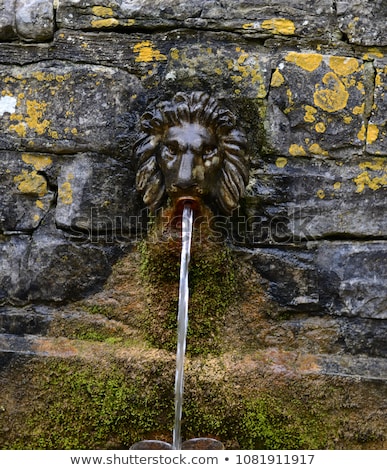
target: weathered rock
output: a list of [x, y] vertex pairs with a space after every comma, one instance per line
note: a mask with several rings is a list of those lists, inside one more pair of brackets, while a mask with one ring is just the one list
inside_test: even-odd
[[134, 179], [135, 173], [131, 171], [127, 164], [116, 161], [106, 156], [91, 154], [79, 154], [62, 166], [58, 181], [58, 200], [56, 208], [56, 224], [63, 229], [78, 232], [81, 237], [85, 234], [90, 238], [102, 238], [112, 242], [114, 238], [129, 239], [131, 230], [135, 231], [139, 223], [139, 216], [136, 204], [139, 198], [135, 189]]
[[[314, 256], [313, 250], [309, 251], [300, 249], [286, 250], [278, 248], [259, 248], [250, 253], [251, 261], [258, 273], [265, 279], [269, 281], [268, 293], [281, 306], [300, 311], [306, 310], [310, 312], [315, 312], [321, 309], [320, 293], [318, 287], [318, 274], [316, 270], [312, 268]], [[282, 313], [278, 310], [278, 314]]]
[[26, 153], [20, 154], [16, 152], [1, 152], [0, 166], [2, 177], [2, 184], [0, 188], [1, 205], [0, 208], [0, 230], [5, 233], [14, 231], [19, 232], [30, 232], [37, 228], [48, 212], [54, 200], [55, 194], [50, 188], [49, 184], [44, 172], [47, 168], [52, 165], [52, 158], [47, 155], [30, 154]]
[[387, 6], [384, 0], [339, 0], [336, 1], [337, 15], [341, 31], [346, 34], [350, 42], [356, 44], [382, 46], [387, 44], [387, 34], [385, 24], [387, 13]]
[[267, 6], [267, 2], [253, 0], [241, 2], [234, 0], [224, 3], [213, 1], [203, 2], [199, 0], [181, 1], [177, 3], [172, 0], [164, 1], [137, 0], [133, 2], [119, 0], [110, 3], [109, 7], [101, 6], [98, 0], [91, 0], [80, 2], [73, 0], [66, 0], [59, 3], [57, 22], [62, 27], [80, 29], [110, 29], [114, 28], [137, 29], [186, 28], [231, 31], [240, 33], [248, 37], [269, 37], [275, 35], [286, 37], [303, 36], [330, 37], [338, 33], [335, 26], [331, 0], [321, 1], [316, 9], [314, 2], [304, 2], [301, 6], [299, 2], [279, 0]]
[[267, 119], [267, 132], [268, 138], [266, 145], [275, 153], [286, 156], [328, 155], [330, 151], [348, 146], [359, 147], [365, 144], [365, 123], [367, 90], [370, 89], [373, 71], [360, 60], [349, 57], [327, 56], [316, 53], [307, 53], [289, 52], [278, 65], [272, 76]]
[[320, 296], [322, 302], [331, 314], [374, 319], [387, 319], [387, 299], [385, 293], [387, 274], [385, 267], [387, 258], [387, 243], [379, 241], [365, 243], [357, 242], [326, 242], [320, 245], [318, 249], [316, 261], [318, 267]]
[[387, 242], [340, 242], [315, 243], [307, 250], [296, 249], [262, 248], [254, 250], [250, 255], [255, 268], [264, 278], [269, 280], [269, 294], [282, 306], [298, 311], [307, 310], [311, 312], [326, 312], [332, 315], [373, 319], [385, 319], [387, 310], [385, 292], [386, 278]]
[[52, 221], [48, 218], [46, 223], [33, 233], [28, 259], [23, 267], [22, 276], [26, 277], [26, 284], [28, 288], [25, 295], [29, 301], [50, 301], [59, 302], [71, 299], [77, 299], [98, 289], [107, 278], [111, 270], [111, 262], [115, 258], [114, 254], [120, 250], [109, 250], [95, 244], [79, 244], [68, 241], [61, 231], [53, 231]]
[[305, 157], [290, 157], [268, 158], [254, 171], [250, 181], [246, 203], [246, 218], [239, 221], [239, 233], [234, 232], [235, 240], [251, 246], [270, 243], [296, 243], [300, 241], [349, 236], [354, 238], [383, 237], [387, 232], [387, 221], [385, 215], [385, 180], [387, 172], [386, 162], [381, 158], [360, 159], [353, 157], [351, 161], [335, 160], [325, 157], [310, 160]]
[[54, 31], [54, 0], [16, 0], [15, 22], [18, 35], [24, 40], [37, 42], [52, 39]]
[[[137, 110], [137, 99], [141, 97], [142, 89], [138, 79], [118, 69], [87, 65], [54, 64], [34, 65], [25, 68], [9, 67], [0, 67], [0, 85], [3, 90], [3, 100], [7, 97], [8, 101], [12, 100], [13, 112], [3, 112], [3, 124], [0, 134], [0, 144], [3, 149], [11, 149], [18, 148], [42, 151], [49, 149], [58, 153], [72, 153], [88, 150], [119, 154], [123, 147], [128, 145], [128, 141], [122, 142], [122, 119], [127, 123], [136, 122]], [[92, 103], [92, 113], [90, 113], [89, 103]]]
[[67, 239], [62, 231], [56, 229], [52, 222], [52, 216], [48, 215], [44, 221], [32, 236], [4, 237], [0, 245], [1, 251], [0, 261], [1, 265], [0, 291], [2, 303], [9, 302], [19, 304], [25, 304], [33, 301], [46, 302], [44, 301], [59, 302], [77, 299], [95, 290], [105, 281], [111, 270], [111, 263], [118, 255], [120, 250], [116, 248], [104, 248], [95, 244], [78, 244]]

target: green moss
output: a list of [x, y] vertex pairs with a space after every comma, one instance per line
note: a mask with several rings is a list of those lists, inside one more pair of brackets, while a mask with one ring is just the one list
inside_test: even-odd
[[103, 315], [107, 317], [108, 318], [114, 318], [115, 316], [114, 308], [103, 305], [97, 304], [88, 305], [86, 303], [82, 305], [83, 309], [89, 313], [95, 315]]
[[[36, 367], [34, 375], [34, 386], [39, 392], [41, 402], [34, 402], [34, 408], [29, 411], [18, 436], [9, 448], [18, 449], [91, 449], [111, 447], [116, 448], [129, 448], [132, 443], [145, 438], [150, 434], [155, 435], [169, 423], [171, 428], [173, 404], [171, 400], [172, 395], [170, 386], [148, 384], [143, 374], [134, 376], [116, 365], [111, 366], [107, 369], [83, 362], [69, 363], [59, 359], [49, 359], [42, 365]], [[153, 369], [156, 378], [158, 373]]]
[[241, 433], [239, 440], [241, 446], [245, 449], [303, 449], [326, 448], [328, 437], [328, 427], [323, 413], [315, 415], [308, 410], [306, 406], [295, 397], [285, 403], [280, 397], [274, 397], [266, 394], [258, 399], [250, 400], [246, 405], [242, 419]]
[[[115, 355], [105, 344], [76, 359], [47, 357], [33, 358], [16, 367], [10, 367], [6, 386], [2, 388], [0, 447], [6, 449], [127, 449], [134, 443], [143, 439], [159, 439], [171, 442], [174, 408], [173, 398], [174, 362], [172, 355], [151, 350], [117, 350]], [[266, 366], [247, 358], [236, 360], [235, 356], [209, 357], [205, 359], [192, 358], [187, 361], [182, 430], [183, 439], [198, 437], [212, 437], [222, 441], [227, 449], [379, 449], [385, 447], [385, 420], [378, 410], [385, 395], [385, 389], [374, 383], [373, 394], [374, 400], [368, 400], [370, 385], [343, 378], [316, 377], [308, 374], [296, 375], [271, 373]]]
[[[189, 270], [189, 286], [190, 290], [189, 311], [189, 321], [187, 337], [187, 353], [195, 355], [221, 352], [219, 348], [220, 343], [219, 332], [224, 323], [226, 313], [228, 308], [237, 296], [235, 262], [229, 249], [223, 244], [207, 242], [193, 245]], [[141, 254], [141, 274], [148, 293], [148, 310], [144, 316], [143, 324], [145, 328], [146, 336], [152, 345], [174, 351], [176, 347], [176, 337], [180, 260], [180, 244], [173, 240], [165, 243], [152, 243], [145, 241], [139, 247]]]

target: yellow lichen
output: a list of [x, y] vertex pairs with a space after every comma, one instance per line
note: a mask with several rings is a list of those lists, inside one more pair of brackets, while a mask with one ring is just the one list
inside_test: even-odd
[[104, 18], [107, 18], [113, 16], [113, 12], [112, 8], [103, 6], [94, 6], [92, 9], [92, 13], [97, 16]]
[[379, 49], [375, 47], [372, 47], [368, 49], [368, 52], [363, 55], [363, 60], [368, 60], [376, 58], [383, 58], [384, 56], [384, 55]]
[[46, 168], [52, 164], [52, 160], [50, 157], [46, 156], [40, 156], [32, 154], [27, 153], [23, 153], [22, 155], [22, 159], [24, 162], [33, 166], [35, 170], [40, 171], [44, 170]]
[[366, 140], [367, 144], [371, 144], [375, 142], [377, 139], [379, 134], [379, 130], [377, 126], [375, 124], [371, 123], [370, 122], [367, 129], [367, 133]]
[[359, 164], [359, 168], [362, 169], [366, 170], [367, 169], [375, 171], [383, 171], [381, 170], [387, 171], [387, 162], [382, 158], [374, 158], [372, 162], [370, 161], [366, 161]]
[[240, 64], [240, 65], [244, 63], [249, 56], [249, 54], [242, 50], [240, 55], [239, 56], [237, 60], [238, 64]]
[[320, 133], [324, 133], [326, 130], [326, 125], [322, 122], [318, 122], [315, 126], [315, 128], [316, 132]]
[[286, 61], [296, 64], [299, 67], [309, 72], [316, 70], [320, 65], [322, 61], [323, 57], [321, 54], [309, 53], [304, 53], [290, 52], [285, 58]]
[[178, 60], [179, 58], [179, 52], [177, 48], [172, 48], [170, 52], [171, 58], [174, 60]]
[[243, 77], [239, 75], [231, 75], [230, 77], [232, 81], [236, 83], [240, 83], [243, 79]]
[[360, 130], [357, 135], [358, 139], [362, 141], [365, 140], [366, 132], [366, 128], [364, 124], [363, 124]]
[[363, 83], [362, 82], [358, 82], [356, 85], [356, 87], [364, 96], [365, 92], [365, 88]]
[[296, 144], [292, 144], [289, 148], [289, 154], [293, 156], [305, 156], [307, 155], [305, 149], [300, 145]]
[[325, 198], [325, 194], [324, 190], [320, 189], [319, 189], [316, 194], [317, 194], [317, 195], [320, 199], [324, 199]]
[[375, 86], [379, 87], [382, 86], [383, 86], [383, 77], [381, 73], [378, 73], [375, 78]]
[[292, 92], [290, 88], [289, 87], [286, 91], [286, 93], [288, 100], [288, 106], [284, 111], [285, 114], [289, 113], [292, 109], [294, 104], [293, 96]]
[[41, 197], [47, 194], [47, 181], [43, 176], [38, 174], [36, 170], [29, 172], [26, 170], [22, 170], [22, 173], [14, 177], [14, 182], [18, 184], [18, 190], [25, 194], [30, 194], [37, 195]]
[[96, 28], [113, 27], [119, 25], [119, 21], [115, 18], [105, 18], [107, 19], [93, 20], [91, 22], [91, 26]]
[[48, 73], [46, 72], [38, 71], [32, 73], [32, 76], [39, 81], [43, 81], [48, 82], [56, 81], [59, 83], [61, 83], [71, 77], [71, 73], [61, 74], [56, 74], [52, 72]]
[[345, 108], [349, 97], [349, 95], [344, 85], [340, 80], [336, 74], [332, 72], [327, 72], [329, 73], [325, 74], [322, 80], [323, 84], [329, 86], [330, 88], [321, 87], [321, 84], [316, 84], [316, 90], [314, 94], [314, 101], [315, 105], [328, 112], [335, 112]]
[[21, 122], [17, 124], [13, 124], [9, 126], [9, 130], [12, 131], [16, 132], [19, 136], [20, 137], [25, 137], [26, 135], [26, 124]]
[[234, 60], [229, 59], [226, 62], [228, 69], [238, 73], [230, 76], [231, 79], [236, 83], [249, 82], [257, 90], [256, 97], [259, 98], [263, 98], [266, 96], [267, 92], [264, 79], [260, 71], [259, 63], [256, 57], [252, 56], [252, 57], [240, 47], [236, 47], [235, 51], [239, 53], [238, 59]]
[[147, 40], [136, 44], [133, 48], [133, 52], [139, 55], [135, 58], [135, 62], [149, 62], [161, 60], [167, 60], [167, 57], [154, 47], [152, 41]]
[[59, 138], [59, 135], [57, 131], [53, 130], [49, 130], [48, 133], [52, 138], [57, 139]]
[[333, 184], [333, 188], [336, 190], [339, 190], [341, 187], [341, 182], [336, 182]]
[[279, 70], [277, 69], [276, 69], [273, 74], [271, 80], [271, 86], [274, 87], [279, 87], [283, 84], [285, 80], [283, 76]]
[[317, 155], [324, 155], [324, 156], [328, 155], [328, 152], [326, 150], [322, 149], [318, 143], [315, 143], [309, 146], [309, 148], [310, 152]]
[[254, 27], [254, 23], [246, 23], [242, 25], [242, 28], [245, 29], [249, 29]]
[[58, 187], [58, 197], [62, 204], [68, 205], [72, 204], [73, 200], [73, 193], [71, 184], [71, 180], [73, 180], [75, 176], [71, 173], [67, 175], [67, 180]]
[[[387, 162], [382, 158], [376, 158], [372, 161], [366, 161], [359, 164], [359, 169], [364, 170], [358, 176], [353, 179], [357, 187], [356, 192], [359, 193], [363, 191], [367, 187], [375, 191], [383, 187], [387, 186]], [[374, 176], [367, 170], [379, 172], [379, 175]]]
[[306, 113], [304, 117], [304, 121], [307, 122], [314, 122], [315, 120], [315, 116], [313, 115], [317, 113], [316, 107], [315, 109], [314, 107], [307, 105], [305, 105], [305, 109]]
[[368, 172], [363, 172], [353, 179], [357, 187], [356, 193], [360, 193], [364, 190], [366, 186], [374, 191], [379, 189], [382, 187], [387, 186], [387, 174], [382, 175], [384, 176], [371, 178]]
[[364, 113], [364, 109], [365, 105], [363, 102], [363, 104], [359, 106], [355, 106], [352, 111], [354, 115], [360, 115]]
[[275, 163], [278, 168], [284, 168], [287, 164], [287, 159], [284, 157], [279, 157], [277, 158]]
[[329, 61], [329, 66], [337, 75], [344, 76], [350, 75], [359, 69], [359, 63], [357, 59], [353, 58], [346, 57], [332, 56]]
[[274, 18], [268, 19], [263, 21], [261, 25], [262, 29], [268, 30], [274, 34], [289, 35], [293, 35], [295, 32], [295, 26], [294, 22], [288, 19], [282, 18]]

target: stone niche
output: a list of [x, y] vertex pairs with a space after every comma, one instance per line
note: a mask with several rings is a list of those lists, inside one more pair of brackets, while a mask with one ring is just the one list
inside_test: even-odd
[[[135, 187], [137, 163], [133, 153], [142, 113], [162, 100], [169, 100], [179, 92], [204, 91], [233, 111], [247, 136], [250, 161], [249, 183], [239, 208], [228, 220], [220, 252], [203, 249], [191, 281], [199, 286], [191, 302], [204, 316], [192, 319], [183, 427], [184, 438], [213, 436], [232, 449], [387, 449], [387, 340], [387, 223], [386, 212], [387, 162], [387, 63], [386, 4], [383, 0], [298, 2], [291, 0], [262, 1], [146, 0], [100, 2], [96, 0], [5, 0], [0, 6], [0, 268], [0, 447], [6, 449], [124, 449], [143, 438], [170, 440], [173, 423], [173, 322], [164, 315], [177, 295], [170, 285], [161, 293], [154, 281], [161, 272], [144, 244], [152, 221]], [[171, 251], [160, 249], [163, 269], [173, 273], [179, 267]], [[221, 275], [220, 290], [210, 290]]]

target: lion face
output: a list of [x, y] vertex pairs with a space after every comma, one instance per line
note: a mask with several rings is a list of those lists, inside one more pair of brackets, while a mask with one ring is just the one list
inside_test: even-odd
[[222, 163], [222, 159], [218, 149], [218, 143], [216, 138], [210, 130], [197, 123], [182, 123], [182, 125], [170, 127], [167, 131], [160, 147], [161, 151], [158, 160], [161, 171], [164, 177], [165, 187], [168, 194], [172, 199], [186, 196], [201, 197], [212, 193], [212, 191], [216, 186], [216, 182]]
[[144, 114], [142, 118], [143, 134], [134, 147], [139, 161], [137, 176], [137, 189], [142, 193], [144, 202], [153, 210], [161, 206], [167, 197], [174, 201], [185, 197], [199, 199], [204, 203], [217, 206], [222, 213], [229, 213], [237, 206], [248, 180], [248, 159], [245, 152], [246, 144], [245, 134], [236, 128], [234, 116], [230, 111], [220, 107], [216, 101], [205, 93], [195, 92], [190, 94], [178, 93], [173, 101], [161, 103], [156, 110]]

